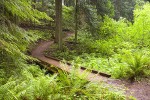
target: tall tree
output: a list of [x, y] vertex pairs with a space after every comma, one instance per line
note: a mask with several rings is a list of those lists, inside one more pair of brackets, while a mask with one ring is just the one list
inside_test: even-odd
[[56, 24], [55, 37], [55, 42], [58, 43], [60, 51], [62, 48], [62, 0], [55, 0], [55, 4], [56, 16], [55, 20]]
[[75, 1], [74, 3], [75, 0], [64, 0], [64, 5], [68, 7], [70, 6], [74, 6], [75, 5]]
[[[136, 5], [136, 1], [139, 2], [140, 1], [135, 0], [113, 0], [114, 6], [115, 14], [114, 18], [117, 20], [121, 17], [123, 17], [129, 20], [130, 21], [134, 20], [133, 19], [133, 14], [134, 6]], [[142, 0], [140, 0], [141, 3]]]
[[75, 10], [75, 42], [77, 42], [77, 36], [78, 26], [78, 21], [77, 20], [78, 16], [78, 12], [77, 14], [78, 10], [78, 0], [76, 0], [76, 1], [75, 5], [76, 3]]
[[106, 14], [111, 17], [114, 15], [114, 8], [112, 4], [112, 1], [110, 0], [96, 0], [96, 4], [97, 14], [101, 16], [102, 18], [103, 19]]

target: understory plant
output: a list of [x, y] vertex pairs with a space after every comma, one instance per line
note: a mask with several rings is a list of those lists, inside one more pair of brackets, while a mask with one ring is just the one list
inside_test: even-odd
[[73, 31], [74, 29], [74, 25], [75, 27], [74, 22], [74, 16], [73, 18], [74, 12], [73, 7], [71, 7], [63, 6], [63, 13], [62, 11], [63, 17], [63, 22], [62, 20], [63, 24], [63, 29], [68, 30], [69, 30]]
[[49, 75], [44, 75], [44, 71], [43, 71], [37, 67], [39, 66], [31, 65], [29, 67], [23, 68], [20, 75], [19, 76], [13, 75], [10, 77], [6, 84], [1, 85], [0, 88], [0, 99], [3, 100], [38, 100], [56, 100], [65, 99], [70, 100], [74, 99], [79, 100], [84, 99], [82, 100], [89, 99], [96, 99], [119, 100], [125, 100], [126, 97], [123, 95], [123, 91], [118, 91], [117, 88], [114, 88], [101, 83], [91, 82], [88, 81], [83, 78], [86, 78], [86, 75], [82, 74], [83, 75], [79, 75], [76, 70], [69, 74], [65, 72], [61, 71], [59, 71], [59, 74], [53, 74], [55, 75], [47, 74]]
[[[45, 19], [50, 21], [54, 20], [48, 16], [47, 15], [46, 13], [38, 11], [32, 7], [31, 2], [30, 0], [14, 0], [12, 3], [11, 0], [2, 0], [4, 1], [0, 2], [0, 60], [0, 68], [2, 71], [3, 69], [5, 74], [3, 78], [5, 79], [2, 79], [7, 81], [7, 80], [11, 75], [12, 74], [16, 73], [18, 74], [22, 68], [27, 66], [27, 60], [32, 60], [34, 59], [27, 55], [28, 46], [32, 43], [38, 40], [42, 36], [39, 36], [20, 27], [19, 26], [20, 23], [24, 21], [32, 22], [40, 24], [41, 23], [40, 21], [41, 19]], [[5, 83], [4, 81], [3, 83]]]
[[147, 3], [142, 6], [137, 6], [137, 7], [134, 11], [134, 21], [133, 25], [129, 28], [128, 32], [131, 39], [130, 40], [134, 42], [139, 48], [149, 47], [150, 41], [150, 9], [149, 11], [150, 7], [150, 3]]
[[131, 80], [135, 80], [135, 78], [143, 76], [146, 74], [145, 71], [150, 69], [150, 59], [148, 53], [147, 55], [140, 52], [136, 52], [134, 53], [129, 53], [125, 55], [124, 60], [127, 64], [128, 69], [127, 70], [127, 77]]

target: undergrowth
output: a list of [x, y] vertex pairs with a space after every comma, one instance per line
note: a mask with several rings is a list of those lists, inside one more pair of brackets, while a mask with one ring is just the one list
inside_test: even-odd
[[[50, 50], [46, 52], [47, 54], [45, 55], [53, 56], [63, 60], [64, 59], [79, 66], [84, 66], [88, 68], [89, 69], [93, 69], [110, 74], [115, 78], [123, 78], [127, 79], [134, 80], [139, 77], [149, 77], [150, 73], [150, 48], [149, 44], [150, 40], [150, 36], [149, 31], [150, 27], [149, 20], [150, 22], [149, 11], [150, 4], [148, 3], [143, 6], [144, 7], [136, 8], [134, 11], [134, 23], [132, 24], [126, 20], [127, 19], [121, 18], [118, 22], [113, 19], [112, 19], [107, 16], [105, 16], [104, 22], [100, 24], [99, 36], [95, 37], [91, 37], [91, 36], [88, 32], [84, 31], [81, 30], [78, 34], [78, 42], [77, 44], [73, 43], [73, 37], [72, 37], [67, 41], [71, 41], [71, 42], [64, 42], [64, 48], [63, 52], [56, 49], [57, 45], [52, 46]], [[101, 37], [98, 40], [97, 37]]]
[[[45, 55], [56, 57], [62, 60], [65, 60], [77, 66], [83, 66], [87, 68], [93, 70], [91, 69], [97, 70], [101, 72], [107, 73], [112, 75], [113, 78], [117, 78], [134, 79], [141, 76], [143, 77], [147, 77], [150, 75], [149, 66], [150, 62], [149, 61], [150, 52], [149, 49], [145, 48], [139, 49], [137, 47], [134, 43], [128, 42], [116, 43], [116, 41], [112, 39], [111, 39], [106, 42], [106, 40], [93, 40], [88, 38], [82, 32], [78, 41], [78, 44], [74, 45], [74, 43], [70, 42], [66, 42], [64, 43], [65, 45], [63, 49], [63, 52], [56, 49], [57, 47], [57, 45], [53, 45], [51, 46], [49, 51], [45, 52], [48, 53]], [[138, 64], [139, 62], [139, 66]]]
[[70, 74], [64, 73], [66, 72], [59, 71], [59, 74], [49, 75], [51, 74], [45, 75], [44, 74], [44, 70], [39, 69], [38, 66], [33, 65], [29, 65], [31, 66], [24, 68], [21, 70], [21, 74], [17, 76], [16, 75], [12, 75], [9, 79], [6, 84], [1, 84], [0, 89], [0, 99], [3, 100], [38, 100], [58, 100], [62, 99], [73, 100], [71, 99], [79, 100], [84, 99], [82, 100], [89, 99], [102, 99], [113, 100], [125, 100], [126, 97], [123, 95], [123, 91], [121, 90], [118, 91], [117, 88], [115, 88], [105, 85], [102, 83], [95, 83], [89, 82], [83, 78], [87, 76], [85, 75], [77, 75], [76, 71], [75, 70]]

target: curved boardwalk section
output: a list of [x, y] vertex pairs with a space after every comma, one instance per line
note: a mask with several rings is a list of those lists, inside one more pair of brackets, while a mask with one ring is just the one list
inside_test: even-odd
[[[58, 61], [44, 56], [44, 51], [48, 49], [50, 46], [50, 45], [54, 43], [54, 41], [46, 41], [39, 43], [39, 45], [37, 47], [32, 50], [31, 56], [36, 58], [40, 60], [41, 61], [46, 63], [57, 67], [65, 71], [70, 73], [73, 69], [71, 65], [65, 65]], [[100, 76], [102, 75], [92, 73], [90, 72], [86, 72], [87, 74], [87, 80], [92, 81], [107, 81], [108, 78], [106, 77]], [[85, 70], [84, 69], [80, 69], [78, 70], [79, 74], [81, 74], [85, 73]]]
[[[127, 83], [127, 82], [115, 79], [113, 79], [101, 76], [102, 75], [91, 73], [92, 72], [87, 72], [87, 80], [94, 82], [102, 82], [102, 81], [112, 85], [116, 87], [121, 88], [126, 90], [126, 93], [128, 96], [132, 94], [133, 95], [137, 98], [137, 100], [150, 100], [150, 99], [149, 99], [150, 95], [148, 94], [150, 90], [149, 86], [150, 86], [147, 82], [144, 82], [140, 83], [136, 82], [132, 84]], [[38, 59], [43, 62], [54, 66], [65, 71], [70, 73], [74, 70], [72, 66], [70, 65], [65, 65], [60, 62], [57, 60], [52, 59], [44, 56], [44, 51], [48, 49], [51, 45], [52, 44], [55, 42], [51, 41], [45, 41], [40, 43], [39, 43], [36, 48], [33, 49], [31, 53], [31, 56]], [[78, 69], [78, 73], [81, 74], [85, 73], [85, 70], [83, 69]], [[127, 88], [129, 89], [126, 89]]]

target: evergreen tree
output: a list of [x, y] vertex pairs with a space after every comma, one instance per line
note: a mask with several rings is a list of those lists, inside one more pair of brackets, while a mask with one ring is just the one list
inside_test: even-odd
[[56, 16], [56, 21], [55, 19], [56, 24], [55, 37], [55, 42], [57, 42], [59, 46], [60, 51], [62, 48], [62, 0], [55, 0]]

